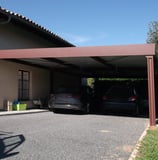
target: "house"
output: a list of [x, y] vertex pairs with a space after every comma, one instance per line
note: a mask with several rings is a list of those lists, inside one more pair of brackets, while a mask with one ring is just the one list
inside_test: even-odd
[[[1, 90], [0, 95], [0, 108], [2, 111], [5, 107], [7, 101], [21, 101], [28, 104], [28, 107], [31, 108], [33, 107], [32, 100], [40, 98], [41, 99], [47, 99], [55, 83], [55, 86], [60, 85], [60, 81], [64, 78], [71, 78], [71, 76], [60, 72], [55, 72], [55, 66], [62, 62], [57, 61], [54, 59], [49, 60], [45, 59], [2, 59], [0, 62], [0, 86]], [[9, 49], [18, 49], [37, 48], [70, 47], [74, 47], [74, 45], [65, 40], [41, 26], [37, 24], [29, 19], [21, 15], [14, 13], [3, 8], [0, 8], [0, 50]], [[72, 79], [76, 81], [76, 77], [75, 79], [72, 75]], [[76, 82], [79, 83], [79, 80]], [[68, 83], [71, 81], [67, 81]]]

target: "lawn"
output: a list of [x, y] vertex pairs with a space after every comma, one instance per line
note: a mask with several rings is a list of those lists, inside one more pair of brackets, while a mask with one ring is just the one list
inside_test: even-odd
[[140, 149], [139, 147], [138, 152], [136, 159], [134, 160], [158, 160], [158, 127], [153, 127], [155, 128], [150, 128], [147, 132], [146, 136], [143, 139], [140, 145]]

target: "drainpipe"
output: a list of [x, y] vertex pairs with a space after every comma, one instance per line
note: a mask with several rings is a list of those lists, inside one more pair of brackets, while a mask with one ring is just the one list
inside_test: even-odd
[[153, 56], [146, 56], [147, 60], [147, 64], [148, 78], [148, 87], [149, 103], [149, 112], [150, 126], [156, 126], [156, 116], [155, 101], [155, 86], [154, 82], [155, 84], [154, 79], [154, 60]]
[[[6, 14], [0, 13], [1, 14], [2, 14], [2, 17], [4, 15], [4, 19], [3, 18], [1, 19], [0, 20], [0, 24], [4, 25], [2, 24], [8, 24], [11, 20], [11, 16], [9, 16], [5, 15]], [[7, 20], [6, 18], [7, 16]], [[1, 8], [0, 7], [0, 9], [1, 9]]]

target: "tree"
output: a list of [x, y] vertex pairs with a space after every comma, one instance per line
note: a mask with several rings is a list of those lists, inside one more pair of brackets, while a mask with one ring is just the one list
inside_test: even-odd
[[155, 57], [156, 63], [155, 64], [155, 68], [157, 75], [158, 73], [158, 68], [157, 70], [158, 66], [158, 62], [157, 64], [158, 58], [158, 21], [153, 21], [149, 23], [149, 30], [147, 34], [147, 43], [155, 43], [156, 47], [155, 45], [156, 49], [155, 47], [155, 54], [156, 52]]
[[155, 43], [156, 45], [156, 46], [155, 50], [156, 54], [155, 58], [158, 59], [158, 21], [153, 21], [149, 23], [149, 30], [147, 34], [147, 43]]
[[148, 38], [147, 36], [147, 43], [154, 43], [158, 44], [158, 21], [152, 21], [154, 22], [150, 22], [149, 25], [149, 30], [147, 34]]

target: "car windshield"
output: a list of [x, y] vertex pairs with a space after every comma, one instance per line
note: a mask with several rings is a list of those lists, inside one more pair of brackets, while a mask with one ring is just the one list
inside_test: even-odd
[[73, 88], [65, 87], [61, 87], [57, 88], [54, 92], [56, 94], [65, 93], [68, 94], [66, 93], [70, 94], [68, 93], [73, 94], [83, 94], [81, 95], [87, 94], [92, 95], [92, 89], [90, 87], [86, 86], [82, 86], [79, 88], [80, 87]]
[[60, 87], [56, 89], [55, 93], [59, 94], [60, 93], [78, 93], [80, 91], [78, 89], [74, 88], [68, 88], [64, 87]]

